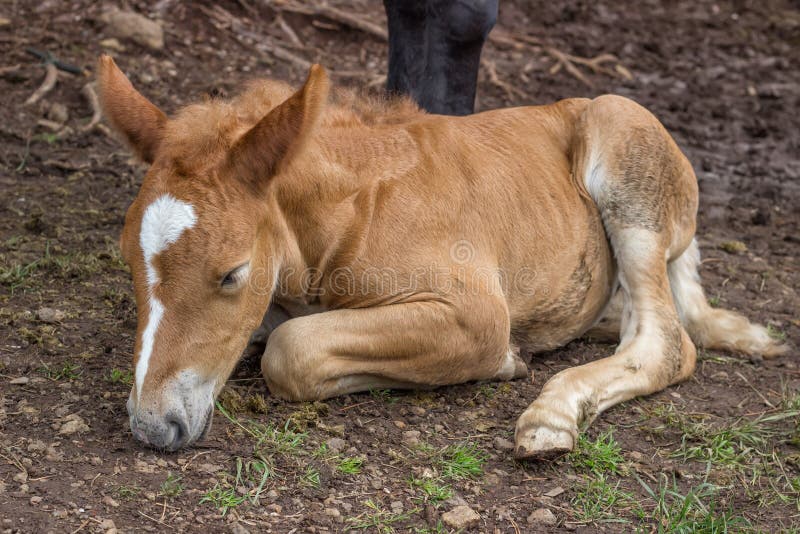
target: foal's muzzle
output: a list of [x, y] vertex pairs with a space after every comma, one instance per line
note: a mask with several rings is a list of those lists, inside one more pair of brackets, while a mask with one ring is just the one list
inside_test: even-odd
[[146, 392], [141, 400], [134, 402], [133, 390], [127, 403], [131, 431], [137, 440], [156, 449], [171, 451], [175, 451], [202, 438], [210, 429], [213, 410], [213, 384], [199, 384], [194, 373], [184, 371], [157, 392]]

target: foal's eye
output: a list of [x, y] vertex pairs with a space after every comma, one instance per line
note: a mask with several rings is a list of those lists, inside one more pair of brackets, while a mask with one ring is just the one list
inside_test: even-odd
[[248, 265], [246, 264], [238, 267], [230, 271], [224, 276], [220, 282], [220, 287], [224, 289], [232, 289], [238, 286], [246, 279], [248, 272]]

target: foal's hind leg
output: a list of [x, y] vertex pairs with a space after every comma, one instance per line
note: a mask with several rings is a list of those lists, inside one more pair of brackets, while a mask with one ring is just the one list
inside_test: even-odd
[[681, 253], [689, 243], [693, 234], [697, 197], [696, 181], [690, 167], [659, 123], [645, 110], [623, 98], [596, 99], [587, 109], [583, 145], [585, 159], [581, 166], [587, 178], [587, 189], [599, 208], [619, 266], [619, 279], [623, 302], [619, 348], [613, 356], [560, 372], [546, 383], [540, 395], [518, 420], [516, 431], [516, 456], [520, 458], [543, 457], [573, 449], [579, 426], [611, 406], [636, 396], [653, 393], [690, 376], [695, 366], [696, 350], [681, 324], [672, 299], [666, 262]]

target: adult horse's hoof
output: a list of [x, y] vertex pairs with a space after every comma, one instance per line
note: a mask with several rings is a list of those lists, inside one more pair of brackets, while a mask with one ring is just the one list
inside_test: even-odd
[[516, 443], [514, 455], [517, 460], [549, 460], [563, 455], [572, 451], [574, 447], [575, 441], [573, 434], [566, 430], [543, 427], [530, 427], [516, 434]]

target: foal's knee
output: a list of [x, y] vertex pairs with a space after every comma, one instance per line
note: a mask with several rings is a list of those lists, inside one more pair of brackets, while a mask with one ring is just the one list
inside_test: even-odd
[[315, 400], [317, 396], [314, 390], [313, 370], [308, 357], [311, 353], [311, 347], [304, 347], [304, 337], [294, 323], [302, 319], [293, 319], [282, 324], [271, 333], [261, 361], [262, 374], [272, 394], [290, 401], [300, 401]]

